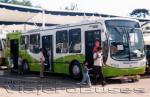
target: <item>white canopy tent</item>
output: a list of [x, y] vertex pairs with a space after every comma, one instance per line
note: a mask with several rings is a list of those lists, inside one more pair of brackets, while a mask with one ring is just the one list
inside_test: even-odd
[[[39, 8], [28, 7], [16, 5], [3, 3], [0, 3], [0, 36], [5, 38], [7, 33], [17, 31], [24, 31], [34, 29], [43, 26], [43, 27], [48, 26], [56, 25], [59, 24], [63, 24], [74, 23], [82, 21], [86, 19], [98, 19], [100, 14], [94, 13], [90, 13], [76, 12], [58, 11], [50, 11]], [[104, 15], [102, 16], [106, 16], [108, 15]]]
[[68, 15], [66, 16], [47, 14], [42, 15], [44, 14], [40, 12], [36, 13], [26, 12], [22, 12], [17, 10], [13, 11], [15, 10], [9, 10], [4, 8], [0, 8], [0, 21], [10, 22], [10, 21], [15, 23], [16, 22], [34, 23], [43, 23], [44, 20], [46, 22], [44, 23], [51, 24], [62, 24], [73, 23], [78, 22], [87, 18], [97, 19], [99, 17], [93, 16], [88, 16], [90, 17], [86, 16], [88, 17], [81, 16], [75, 15], [77, 16], [70, 16]]
[[22, 6], [10, 4], [2, 3], [0, 3], [0, 31], [2, 32], [6, 32], [4, 31], [10, 32], [15, 30], [19, 30], [21, 31], [33, 29], [43, 25], [43, 27], [46, 26], [50, 26], [59, 24], [63, 24], [74, 23], [84, 21], [88, 19], [88, 20], [92, 20], [99, 19], [101, 17], [118, 17], [116, 16], [103, 14], [93, 13], [82, 12], [66, 11], [50, 11], [39, 8], [29, 7]]
[[[0, 3], [0, 27], [1, 25], [0, 30], [6, 29], [4, 30], [17, 30], [15, 29], [22, 30], [28, 30], [33, 27], [31, 27], [31, 25], [38, 26], [42, 26], [42, 24], [48, 26], [50, 26], [58, 24], [63, 24], [74, 23], [82, 21], [88, 19], [93, 19], [91, 20], [98, 19], [100, 15], [101, 16], [108, 17], [108, 15], [93, 13], [76, 12], [60, 11], [50, 11], [38, 8], [28, 7], [16, 5], [10, 4]], [[22, 25], [30, 25], [30, 27], [27, 27]], [[23, 27], [19, 27], [19, 25], [22, 26], [24, 26]], [[18, 26], [13, 26], [16, 25]], [[30, 28], [28, 29], [26, 28]], [[7, 27], [4, 27], [5, 26]], [[18, 28], [15, 28], [16, 27]]]

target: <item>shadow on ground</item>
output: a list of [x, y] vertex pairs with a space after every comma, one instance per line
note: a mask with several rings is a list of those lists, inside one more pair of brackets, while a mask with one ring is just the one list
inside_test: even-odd
[[[39, 78], [39, 73], [33, 72], [32, 73], [32, 74], [19, 75], [16, 73], [7, 73], [3, 75], [0, 75], [0, 87], [6, 90], [7, 92], [12, 91], [19, 91], [17, 92], [24, 91], [45, 91], [54, 92], [54, 93], [58, 91], [59, 90], [75, 89], [78, 88], [90, 88], [86, 85], [82, 85], [82, 86], [79, 84], [80, 80], [75, 80], [71, 78], [70, 77], [70, 76], [59, 74], [51, 74], [47, 73], [45, 74], [45, 78]], [[120, 79], [106, 79], [108, 85], [109, 84], [121, 84], [122, 82], [121, 83]], [[100, 83], [96, 85], [92, 85], [95, 86], [99, 86], [100, 84]], [[146, 76], [148, 77], [144, 77], [146, 78], [150, 78], [150, 76]], [[93, 80], [92, 78], [91, 80]]]

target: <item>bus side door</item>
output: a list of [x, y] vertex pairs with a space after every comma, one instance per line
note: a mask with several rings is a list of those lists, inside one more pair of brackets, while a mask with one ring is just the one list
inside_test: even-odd
[[45, 67], [46, 70], [53, 71], [53, 36], [51, 35], [45, 35], [47, 36], [42, 36], [42, 48], [45, 48], [47, 50], [48, 56], [48, 63]]
[[93, 46], [94, 48], [95, 41], [99, 41], [101, 44], [101, 31], [99, 30], [91, 30], [89, 31], [85, 31], [85, 59], [89, 62], [90, 66], [89, 66], [90, 68], [93, 64]]

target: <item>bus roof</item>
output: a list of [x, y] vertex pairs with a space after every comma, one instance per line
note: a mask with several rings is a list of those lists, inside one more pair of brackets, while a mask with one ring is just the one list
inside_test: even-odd
[[39, 32], [45, 30], [58, 29], [72, 26], [76, 26], [89, 24], [93, 24], [103, 22], [107, 20], [127, 20], [131, 21], [140, 22], [136, 19], [128, 18], [116, 17], [112, 17], [114, 18], [111, 17], [109, 18], [101, 18], [97, 20], [85, 20], [78, 23], [67, 24], [59, 25], [52, 26], [43, 28], [41, 28], [30, 30], [23, 32], [23, 34], [28, 33]]

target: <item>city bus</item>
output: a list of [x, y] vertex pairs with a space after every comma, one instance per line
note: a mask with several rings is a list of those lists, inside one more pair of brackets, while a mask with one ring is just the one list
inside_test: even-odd
[[[45, 28], [31, 30], [26, 32], [20, 33], [19, 32], [10, 34], [7, 35], [7, 44], [9, 45], [7, 49], [8, 55], [9, 57], [12, 53], [14, 57], [15, 55], [15, 60], [17, 60], [18, 56], [21, 55], [23, 59], [24, 72], [35, 71], [39, 71], [40, 69], [39, 56], [40, 48], [45, 48], [51, 53], [50, 60], [49, 64], [45, 64], [46, 72], [66, 74], [70, 75], [74, 78], [79, 78], [82, 74], [82, 67], [81, 65], [84, 60], [88, 60], [90, 68], [93, 64], [93, 49], [95, 41], [99, 41], [100, 44], [103, 50], [103, 59], [104, 63], [103, 68], [103, 73], [105, 77], [127, 76], [143, 74], [145, 71], [146, 59], [144, 49], [144, 44], [142, 31], [138, 21], [134, 19], [124, 18], [103, 18], [98, 20], [92, 21], [84, 21], [79, 23], [73, 24], [58, 25]], [[17, 70], [17, 63], [15, 63], [13, 68]]]

